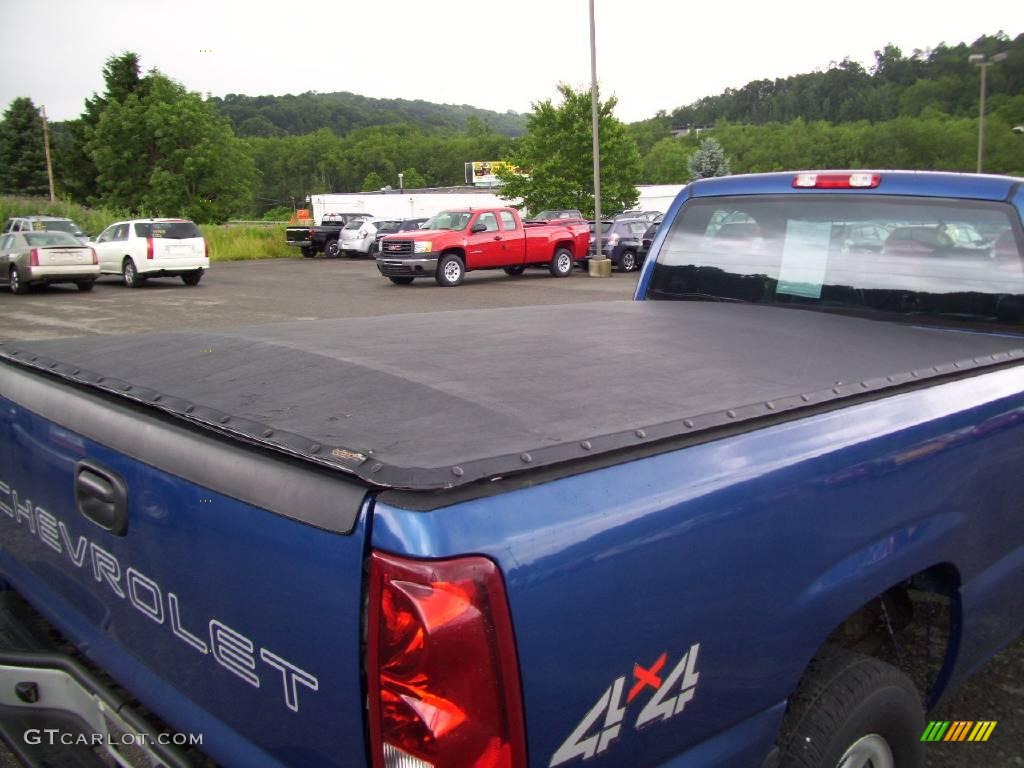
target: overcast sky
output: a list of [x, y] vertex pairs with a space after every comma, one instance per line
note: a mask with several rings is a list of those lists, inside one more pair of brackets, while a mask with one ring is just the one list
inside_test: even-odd
[[[55, 120], [77, 117], [87, 96], [103, 90], [101, 68], [105, 59], [127, 49], [139, 53], [144, 70], [155, 67], [195, 91], [217, 95], [349, 91], [368, 96], [466, 104], [499, 111], [529, 111], [531, 102], [555, 96], [556, 83], [590, 84], [588, 0], [441, 0], [307, 1], [295, 5], [257, 0], [0, 0], [0, 108], [19, 96], [29, 96]], [[597, 0], [598, 72], [603, 92], [619, 96], [618, 117], [633, 122], [756, 79], [780, 77], [822, 68], [847, 56], [871, 66], [874, 51], [890, 41], [908, 52], [946, 42], [951, 44], [1004, 30], [1012, 39], [1024, 29], [1024, 11], [1019, 0], [992, 0], [976, 3], [906, 0], [730, 2], [667, 0]]]

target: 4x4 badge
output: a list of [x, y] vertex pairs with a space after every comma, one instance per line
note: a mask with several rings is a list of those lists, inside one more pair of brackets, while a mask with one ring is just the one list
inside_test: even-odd
[[658, 720], [664, 721], [681, 714], [687, 704], [693, 699], [699, 677], [696, 666], [700, 644], [696, 642], [679, 660], [668, 675], [662, 679], [659, 674], [667, 662], [668, 654], [664, 653], [647, 668], [636, 662], [633, 668], [634, 681], [623, 703], [623, 697], [626, 681], [626, 676], [618, 677], [605, 691], [551, 758], [548, 768], [554, 768], [579, 756], [586, 760], [604, 752], [619, 735], [626, 713], [626, 708], [648, 687], [654, 689], [654, 693], [641, 710], [634, 723], [634, 728], [639, 729]]

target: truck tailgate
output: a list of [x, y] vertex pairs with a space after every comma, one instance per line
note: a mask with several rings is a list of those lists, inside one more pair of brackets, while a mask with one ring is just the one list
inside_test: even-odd
[[220, 762], [235, 765], [364, 766], [363, 687], [360, 680], [360, 613], [366, 518], [364, 488], [246, 447], [192, 434], [188, 428], [10, 366], [0, 365], [0, 579], [7, 581], [94, 662], [178, 732], [204, 735], [202, 750]]

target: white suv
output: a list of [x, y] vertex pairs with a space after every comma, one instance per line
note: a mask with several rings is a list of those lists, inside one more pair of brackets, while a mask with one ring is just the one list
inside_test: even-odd
[[98, 254], [101, 274], [122, 274], [127, 287], [138, 288], [147, 277], [179, 276], [187, 286], [196, 286], [209, 266], [208, 246], [197, 226], [189, 219], [138, 219], [114, 223], [106, 228], [96, 239], [93, 245]]

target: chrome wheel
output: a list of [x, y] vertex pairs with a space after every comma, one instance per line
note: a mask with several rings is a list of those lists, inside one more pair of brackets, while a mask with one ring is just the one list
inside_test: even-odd
[[572, 270], [572, 257], [566, 252], [562, 252], [558, 258], [557, 265], [560, 272], [566, 273]]
[[895, 768], [895, 761], [888, 743], [883, 737], [877, 734], [870, 734], [859, 739], [849, 747], [840, 759], [836, 768]]
[[620, 259], [620, 266], [623, 272], [630, 272], [635, 270], [636, 264], [635, 256], [632, 252], [628, 251], [623, 253]]
[[451, 260], [444, 265], [444, 276], [447, 281], [453, 283], [457, 282], [461, 276], [461, 267], [457, 261]]
[[27, 289], [21, 278], [20, 272], [16, 267], [12, 267], [10, 271], [9, 278], [10, 291], [14, 294], [21, 294], [25, 293]]
[[139, 280], [134, 262], [130, 259], [126, 259], [123, 266], [123, 277], [126, 286], [133, 288], [138, 286]]

